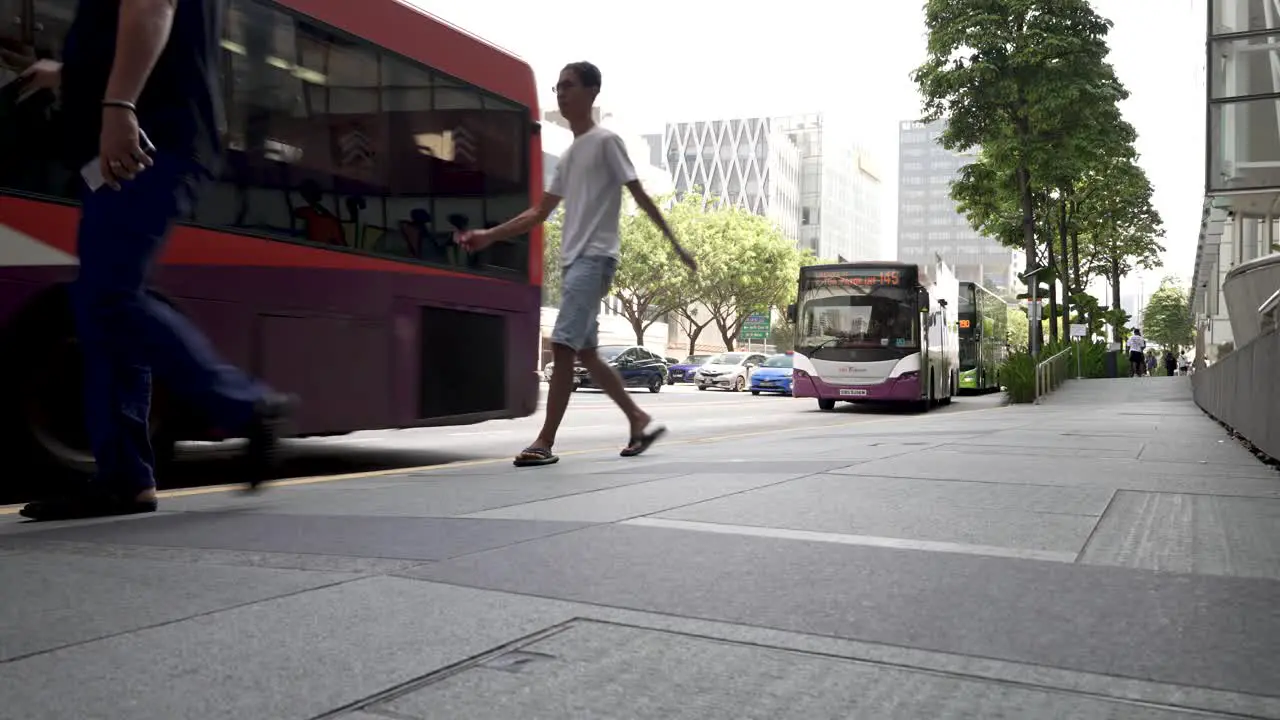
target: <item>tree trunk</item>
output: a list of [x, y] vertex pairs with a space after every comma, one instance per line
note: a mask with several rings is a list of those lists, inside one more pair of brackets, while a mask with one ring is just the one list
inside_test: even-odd
[[689, 343], [689, 356], [692, 356], [696, 354], [696, 342], [701, 333], [705, 328], [705, 324], [701, 326], [693, 326], [687, 334], [687, 336]]
[[1062, 327], [1062, 335], [1064, 339], [1070, 340], [1070, 329], [1073, 286], [1069, 263], [1068, 230], [1070, 219], [1068, 212], [1068, 203], [1064, 192], [1059, 201], [1059, 215], [1060, 259], [1063, 293], [1062, 312], [1063, 316]]
[[[1120, 293], [1119, 259], [1113, 256], [1111, 263], [1111, 269], [1110, 278], [1112, 293], [1112, 310], [1121, 310]], [[1113, 326], [1113, 342], [1120, 342], [1122, 329], [1118, 324]]]
[[1049, 318], [1049, 327], [1050, 341], [1055, 343], [1059, 340], [1058, 325], [1058, 284], [1054, 277], [1057, 271], [1056, 255], [1054, 248], [1052, 232], [1048, 232], [1046, 240], [1047, 260], [1048, 271], [1051, 279], [1048, 284]]
[[[1034, 210], [1034, 199], [1031, 184], [1030, 170], [1026, 167], [1024, 162], [1018, 166], [1016, 173], [1022, 213], [1022, 224], [1024, 249], [1027, 259], [1027, 274], [1031, 273], [1039, 267], [1036, 250]], [[1041, 343], [1041, 324], [1037, 322], [1032, 322], [1029, 328], [1029, 353], [1034, 357], [1038, 356]], [[1032, 275], [1031, 282], [1036, 282], [1036, 278]]]
[[732, 352], [735, 348], [735, 344], [732, 332], [724, 323], [717, 321], [717, 325], [721, 335], [727, 352]]

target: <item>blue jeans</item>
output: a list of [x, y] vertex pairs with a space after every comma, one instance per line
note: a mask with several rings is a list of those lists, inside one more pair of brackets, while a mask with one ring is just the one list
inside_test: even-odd
[[206, 173], [194, 160], [161, 152], [154, 157], [155, 163], [131, 181], [122, 182], [118, 191], [103, 186], [96, 192], [85, 191], [78, 237], [79, 273], [72, 295], [85, 370], [85, 405], [87, 429], [97, 463], [95, 482], [107, 483], [119, 489], [141, 491], [155, 486], [153, 452], [150, 444], [148, 422], [153, 370], [169, 390], [215, 425], [234, 432], [249, 424], [265, 388], [241, 371], [219, 360], [208, 340], [177, 311], [146, 293], [146, 280], [176, 218], [186, 215], [195, 202], [199, 179]]

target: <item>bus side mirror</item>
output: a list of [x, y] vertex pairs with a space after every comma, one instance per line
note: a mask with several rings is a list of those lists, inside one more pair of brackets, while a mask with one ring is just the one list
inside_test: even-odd
[[792, 303], [787, 306], [786, 315], [788, 322], [793, 323], [797, 322], [798, 312], [796, 303]]

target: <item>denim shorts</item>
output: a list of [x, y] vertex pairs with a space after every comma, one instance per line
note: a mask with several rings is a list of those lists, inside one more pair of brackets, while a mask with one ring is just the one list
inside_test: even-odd
[[566, 346], [576, 351], [594, 348], [599, 345], [598, 328], [598, 317], [603, 299], [608, 296], [617, 267], [617, 259], [605, 256], [582, 256], [563, 269], [561, 302], [551, 339], [554, 344]]

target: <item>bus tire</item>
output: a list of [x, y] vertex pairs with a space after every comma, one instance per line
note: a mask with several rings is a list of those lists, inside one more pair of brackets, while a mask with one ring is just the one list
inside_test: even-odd
[[825, 411], [829, 411], [834, 410], [836, 402], [834, 399], [818, 399], [817, 403], [820, 410]]
[[[97, 469], [84, 426], [81, 358], [67, 286], [59, 287], [41, 296], [21, 311], [0, 342], [1, 378], [7, 379], [0, 402], [0, 432], [17, 450], [12, 460], [16, 464], [14, 478], [0, 487], [3, 494], [18, 493], [25, 499], [91, 475]], [[169, 403], [162, 387], [154, 386], [151, 413], [151, 436], [157, 476], [165, 473], [173, 460], [175, 441], [168, 431], [170, 423], [164, 420]]]

